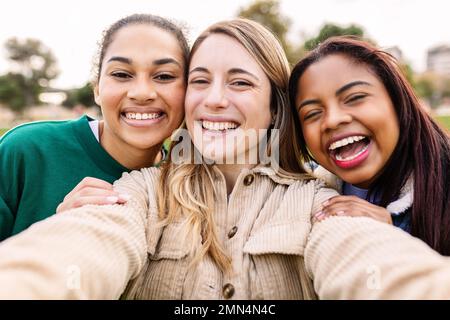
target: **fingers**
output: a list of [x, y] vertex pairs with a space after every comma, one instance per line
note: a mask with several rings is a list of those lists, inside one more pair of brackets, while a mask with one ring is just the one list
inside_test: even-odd
[[336, 196], [323, 203], [321, 211], [320, 211], [314, 215], [314, 220], [321, 221], [328, 217], [333, 216], [369, 217], [382, 222], [392, 223], [391, 215], [385, 208], [375, 205], [363, 199], [358, 198], [354, 196]]
[[58, 206], [56, 211], [57, 213], [71, 209], [77, 208], [88, 204], [97, 205], [123, 204], [129, 200], [130, 196], [125, 194], [115, 194], [109, 195], [105, 194], [99, 195], [87, 195], [83, 196], [75, 194], [75, 195], [65, 200]]
[[356, 203], [348, 202], [339, 202], [323, 207], [322, 212], [328, 215], [365, 215], [366, 211], [364, 206]]
[[350, 196], [338, 195], [340, 196], [335, 196], [322, 203], [322, 206], [325, 207], [338, 203], [345, 203], [350, 202], [361, 203], [365, 203], [371, 205], [370, 203], [363, 199], [359, 198], [356, 196]]
[[113, 188], [112, 184], [100, 179], [95, 178], [91, 177], [85, 177], [84, 179], [80, 181], [77, 185], [66, 197], [70, 197], [70, 196], [84, 188], [90, 187], [93, 188], [97, 188], [107, 190], [113, 190]]
[[128, 201], [130, 197], [128, 194], [120, 194], [113, 190], [113, 186], [108, 182], [98, 179], [89, 177], [84, 179], [66, 196], [61, 204], [57, 208], [57, 213], [70, 209], [80, 207], [89, 204], [99, 205], [116, 204], [122, 204]]

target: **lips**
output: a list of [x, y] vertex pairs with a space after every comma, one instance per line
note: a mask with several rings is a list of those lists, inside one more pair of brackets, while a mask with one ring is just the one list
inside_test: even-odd
[[341, 168], [346, 169], [353, 168], [363, 163], [364, 161], [369, 155], [371, 147], [371, 138], [365, 135], [359, 134], [348, 134], [344, 135], [341, 135], [332, 139], [328, 144], [328, 148], [327, 150], [331, 158], [336, 165]]
[[121, 112], [121, 119], [127, 124], [131, 126], [140, 128], [144, 127], [148, 127], [160, 122], [160, 121], [166, 117], [166, 113], [158, 110], [138, 111], [128, 110]]
[[151, 119], [155, 119], [160, 117], [163, 113], [161, 112], [154, 112], [150, 113], [146, 112], [147, 113], [133, 112], [125, 112], [124, 114], [127, 119], [146, 120]]
[[195, 121], [197, 125], [201, 128], [202, 132], [207, 135], [219, 136], [226, 135], [232, 132], [237, 132], [240, 127], [240, 123], [235, 120], [228, 117], [221, 116], [217, 116], [211, 117], [206, 116], [199, 120]]

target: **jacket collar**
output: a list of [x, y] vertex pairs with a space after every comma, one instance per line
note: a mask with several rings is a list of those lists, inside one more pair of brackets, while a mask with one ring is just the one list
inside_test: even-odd
[[[398, 199], [390, 203], [386, 208], [391, 214], [396, 215], [400, 214], [404, 212], [412, 206], [413, 200], [414, 180], [412, 174], [402, 188]], [[335, 189], [342, 194], [342, 189], [343, 181], [335, 175], [328, 171], [323, 167], [319, 166], [312, 171], [307, 169], [310, 167], [305, 166], [309, 173], [315, 177], [322, 180], [330, 187]]]
[[[270, 166], [260, 164], [250, 169], [243, 169], [239, 176], [244, 176], [250, 174], [266, 176], [277, 184], [290, 185], [294, 183], [299, 180], [311, 180], [316, 179], [310, 173], [295, 174], [287, 172], [282, 169], [276, 170]], [[217, 177], [223, 177], [223, 175], [219, 169], [215, 166], [213, 166], [213, 171]]]
[[311, 180], [315, 178], [308, 173], [300, 174], [291, 174], [281, 169], [276, 170], [269, 166], [259, 165], [252, 169], [253, 172], [256, 173], [267, 176], [273, 181], [278, 184], [290, 185], [299, 180], [300, 179], [305, 180]]

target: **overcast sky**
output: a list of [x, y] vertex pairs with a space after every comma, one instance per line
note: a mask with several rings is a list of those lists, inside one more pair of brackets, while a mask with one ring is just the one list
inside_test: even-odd
[[[6, 73], [9, 67], [3, 48], [4, 41], [13, 36], [21, 38], [30, 37], [39, 39], [52, 50], [58, 61], [58, 65], [61, 72], [58, 78], [53, 82], [53, 86], [64, 88], [83, 85], [90, 77], [91, 65], [102, 31], [117, 19], [132, 13], [151, 13], [173, 18], [186, 24], [190, 29], [190, 39], [194, 37], [209, 25], [217, 21], [234, 17], [239, 8], [253, 2], [249, 0], [183, 0], [66, 0], [62, 1], [54, 0], [2, 0], [0, 12], [0, 74]], [[368, 35], [384, 47], [397, 45], [417, 72], [425, 70], [427, 49], [438, 44], [450, 44], [450, 1], [444, 0], [300, 0], [281, 0], [282, 13], [290, 17], [293, 23], [290, 38], [301, 40], [316, 33], [325, 22], [332, 22], [344, 25], [355, 23], [363, 27]]]

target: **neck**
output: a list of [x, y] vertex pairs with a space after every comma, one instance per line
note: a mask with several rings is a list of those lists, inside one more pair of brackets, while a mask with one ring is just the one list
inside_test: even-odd
[[220, 164], [216, 167], [221, 171], [225, 178], [227, 189], [227, 194], [230, 194], [232, 191], [239, 175], [242, 170], [246, 168], [250, 169], [251, 168], [255, 166], [256, 165], [242, 164]]
[[131, 170], [135, 170], [151, 166], [158, 162], [160, 158], [160, 152], [162, 145], [162, 143], [150, 147], [146, 149], [140, 149], [133, 146], [120, 139], [113, 139], [113, 134], [104, 134], [104, 124], [101, 120], [99, 127], [100, 144], [113, 158], [123, 166]]

